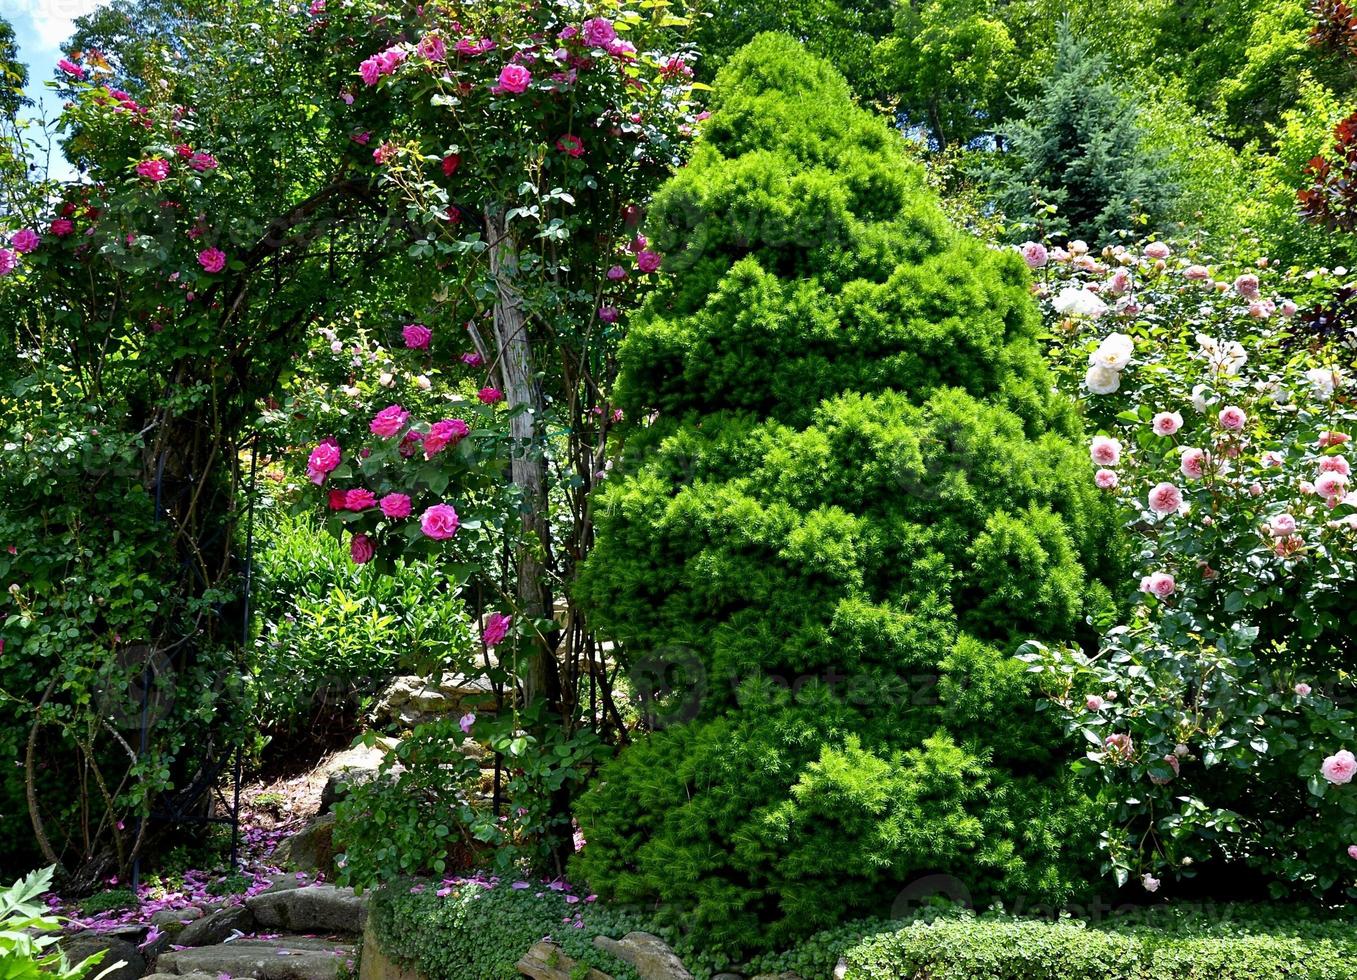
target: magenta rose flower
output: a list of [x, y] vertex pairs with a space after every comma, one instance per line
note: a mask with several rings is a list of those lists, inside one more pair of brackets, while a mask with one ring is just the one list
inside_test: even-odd
[[392, 438], [399, 434], [406, 424], [409, 418], [409, 412], [398, 405], [391, 405], [377, 414], [370, 423], [370, 431], [383, 438]]
[[478, 395], [479, 400], [484, 404], [490, 405], [504, 400], [504, 395], [502, 391], [492, 386], [488, 386], [479, 390]]
[[58, 237], [65, 237], [73, 233], [75, 225], [71, 220], [64, 218], [60, 218], [53, 221], [50, 227], [52, 234]]
[[28, 254], [36, 250], [40, 243], [40, 238], [35, 230], [28, 228], [24, 228], [16, 232], [11, 239], [11, 244], [14, 250], [22, 254]]
[[417, 50], [420, 56], [431, 62], [443, 62], [446, 58], [446, 44], [443, 38], [435, 34], [425, 34], [417, 45]]
[[616, 323], [619, 318], [619, 312], [614, 306], [606, 305], [599, 308], [598, 312], [598, 316], [601, 321], [608, 324]]
[[643, 250], [637, 256], [637, 266], [640, 271], [647, 274], [656, 272], [660, 269], [662, 262], [662, 256], [658, 253], [651, 250]]
[[9, 275], [18, 265], [18, 257], [17, 253], [6, 248], [0, 248], [0, 277]]
[[509, 64], [501, 70], [495, 92], [502, 93], [521, 94], [527, 89], [531, 81], [531, 72], [521, 65]]
[[561, 151], [572, 157], [578, 158], [584, 154], [584, 146], [582, 140], [578, 136], [571, 134], [564, 134], [556, 142], [556, 148]]
[[479, 367], [484, 363], [483, 359], [479, 353], [472, 352], [462, 354], [460, 360], [465, 364], [472, 367]]
[[136, 167], [136, 171], [140, 176], [153, 182], [160, 182], [167, 178], [170, 172], [170, 164], [166, 160], [157, 157], [140, 161]]
[[456, 533], [460, 524], [458, 516], [454, 508], [447, 504], [437, 504], [428, 508], [421, 517], [420, 522], [421, 531], [426, 536], [435, 540], [446, 540], [452, 538]]
[[431, 458], [448, 446], [454, 446], [469, 434], [469, 426], [462, 419], [445, 419], [433, 424], [423, 439], [424, 450], [427, 458]]
[[224, 252], [214, 247], [203, 250], [198, 256], [198, 262], [205, 271], [210, 274], [220, 273], [226, 266], [226, 256]]
[[597, 17], [584, 22], [582, 31], [584, 42], [591, 47], [605, 48], [617, 37], [615, 28], [610, 21], [601, 17]]
[[390, 493], [380, 499], [380, 508], [385, 517], [392, 519], [400, 519], [409, 517], [412, 511], [412, 501], [408, 495], [400, 493]]
[[219, 163], [213, 155], [200, 151], [192, 154], [188, 161], [188, 166], [196, 171], [201, 173], [211, 171], [217, 169]]
[[422, 324], [408, 324], [403, 327], [402, 332], [405, 344], [410, 349], [428, 349], [432, 334], [431, 330]]
[[342, 454], [339, 445], [331, 441], [326, 441], [315, 447], [312, 451], [309, 458], [307, 468], [309, 480], [317, 485], [322, 484], [327, 476], [340, 465]]
[[86, 74], [85, 69], [67, 59], [60, 59], [57, 64], [59, 69], [66, 74], [77, 79], [84, 79]]
[[360, 565], [365, 564], [371, 560], [375, 553], [375, 548], [371, 539], [368, 535], [360, 533], [353, 536], [350, 548], [350, 554], [353, 562]]
[[489, 648], [493, 648], [503, 641], [507, 635], [513, 617], [497, 613], [493, 613], [488, 616], [482, 632], [482, 639], [485, 646]]
[[364, 488], [355, 488], [347, 491], [345, 497], [345, 509], [356, 512], [360, 512], [371, 508], [376, 505], [377, 499], [373, 492]]

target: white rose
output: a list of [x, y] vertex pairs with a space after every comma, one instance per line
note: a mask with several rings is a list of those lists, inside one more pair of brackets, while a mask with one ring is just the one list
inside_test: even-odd
[[1087, 290], [1074, 287], [1065, 287], [1053, 302], [1054, 308], [1059, 312], [1069, 315], [1080, 315], [1095, 318], [1102, 316], [1107, 312], [1108, 308], [1097, 296]]
[[1085, 383], [1090, 393], [1097, 395], [1108, 395], [1114, 393], [1119, 389], [1121, 376], [1119, 372], [1107, 366], [1095, 364], [1089, 368], [1085, 378]]
[[1124, 370], [1129, 363], [1134, 352], [1134, 344], [1131, 338], [1126, 335], [1118, 333], [1112, 333], [1105, 338], [1094, 353], [1090, 355], [1090, 366], [1102, 366], [1118, 372]]
[[1328, 401], [1332, 398], [1337, 388], [1342, 386], [1342, 377], [1338, 369], [1322, 368], [1314, 368], [1306, 372], [1307, 379], [1311, 385], [1314, 396], [1321, 401]]

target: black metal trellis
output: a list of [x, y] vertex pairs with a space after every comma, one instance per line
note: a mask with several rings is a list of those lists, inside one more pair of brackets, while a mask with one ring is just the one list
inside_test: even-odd
[[[207, 740], [197, 758], [197, 767], [181, 788], [158, 799], [146, 818], [146, 824], [214, 824], [231, 826], [230, 866], [233, 872], [240, 869], [240, 804], [243, 769], [243, 739], [237, 738], [224, 758], [215, 757], [213, 741]], [[251, 623], [254, 546], [254, 522], [259, 438], [257, 434], [247, 440], [251, 455], [247, 509], [241, 621], [241, 649], [249, 649]], [[149, 654], [143, 666], [140, 699], [140, 726], [138, 758], [144, 757], [149, 747], [153, 659]], [[164, 510], [164, 474], [168, 453], [167, 449], [160, 454], [156, 469], [154, 522], [158, 525]], [[181, 664], [192, 648], [184, 643], [154, 667], [173, 676], [177, 662]], [[130, 885], [135, 893], [139, 885], [141, 874], [141, 854], [134, 856]], [[222, 787], [222, 776], [230, 769], [233, 789], [229, 802]]]

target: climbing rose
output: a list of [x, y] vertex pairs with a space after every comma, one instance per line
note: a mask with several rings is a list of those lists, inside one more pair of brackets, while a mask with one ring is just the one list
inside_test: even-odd
[[1180, 462], [1180, 469], [1183, 475], [1191, 479], [1200, 479], [1204, 475], [1209, 455], [1201, 448], [1184, 448]]
[[1160, 242], [1152, 242], [1145, 247], [1145, 255], [1151, 259], [1160, 260], [1170, 257], [1171, 249], [1166, 243]]
[[409, 517], [412, 511], [412, 504], [410, 496], [400, 493], [391, 493], [381, 498], [379, 506], [384, 516], [391, 519], [399, 519]]
[[497, 613], [493, 613], [488, 616], [482, 634], [482, 638], [486, 647], [493, 648], [503, 641], [507, 634], [511, 623], [512, 617]]
[[649, 250], [641, 251], [637, 256], [637, 266], [640, 271], [648, 274], [658, 271], [662, 263], [662, 257], [659, 253]]
[[16, 253], [6, 248], [0, 248], [0, 276], [6, 276], [18, 265], [18, 258]]
[[168, 161], [158, 157], [140, 161], [136, 166], [136, 170], [139, 175], [154, 182], [161, 182], [169, 176], [170, 168]]
[[398, 405], [391, 405], [377, 414], [370, 423], [370, 431], [383, 438], [391, 438], [397, 435], [404, 427], [409, 418], [409, 412]]
[[583, 25], [583, 36], [585, 43], [592, 47], [607, 47], [616, 37], [616, 31], [612, 23], [606, 19], [600, 17], [585, 21]]
[[516, 64], [508, 64], [501, 70], [495, 91], [501, 93], [521, 94], [527, 89], [531, 81], [531, 73], [527, 68]]
[[1029, 241], [1019, 246], [1023, 259], [1029, 269], [1034, 270], [1044, 267], [1049, 262], [1049, 252], [1042, 243]]
[[70, 235], [74, 230], [74, 224], [71, 220], [64, 218], [60, 218], [53, 221], [51, 225], [51, 233], [58, 237], [64, 237]]
[[350, 549], [351, 558], [354, 563], [360, 565], [365, 564], [371, 560], [375, 552], [373, 543], [368, 535], [360, 533], [353, 536]]
[[423, 440], [424, 450], [427, 458], [431, 458], [443, 449], [450, 445], [454, 446], [469, 433], [469, 426], [462, 419], [445, 419], [433, 424]]
[[1357, 772], [1357, 759], [1350, 750], [1341, 750], [1335, 754], [1324, 759], [1321, 768], [1321, 773], [1328, 782], [1335, 785], [1342, 785], [1350, 783]]
[[571, 134], [565, 134], [556, 141], [556, 148], [570, 156], [576, 158], [582, 156], [585, 152], [582, 140], [578, 136]]
[[40, 237], [33, 229], [25, 228], [18, 231], [12, 236], [11, 243], [14, 250], [22, 254], [28, 254], [36, 250], [40, 243]]
[[188, 159], [188, 166], [198, 172], [207, 172], [218, 168], [219, 163], [213, 155], [200, 151], [195, 153]]
[[1164, 572], [1155, 572], [1145, 578], [1141, 584], [1141, 591], [1154, 595], [1163, 600], [1173, 594], [1176, 588], [1176, 582], [1172, 575]]
[[1160, 880], [1147, 873], [1142, 876], [1141, 883], [1146, 892], [1153, 893], [1157, 891], [1161, 884]]
[[1165, 515], [1177, 512], [1182, 505], [1183, 501], [1181, 492], [1173, 483], [1161, 482], [1152, 489], [1148, 498], [1148, 504], [1150, 509], [1158, 514]]
[[1134, 747], [1133, 740], [1129, 734], [1115, 733], [1105, 737], [1104, 745], [1109, 755], [1116, 760], [1128, 759], [1133, 755]]
[[322, 443], [314, 448], [309, 457], [307, 469], [310, 480], [317, 485], [323, 483], [326, 476], [340, 465], [342, 454], [340, 448], [336, 443], [328, 441]]
[[373, 492], [364, 488], [356, 488], [348, 490], [345, 497], [345, 510], [360, 512], [371, 508], [376, 505], [377, 499]]
[[1258, 276], [1250, 273], [1246, 273], [1237, 277], [1233, 284], [1236, 291], [1243, 299], [1252, 300], [1259, 298], [1259, 292], [1260, 282]]
[[1106, 490], [1113, 490], [1119, 485], [1119, 476], [1114, 470], [1106, 469], [1100, 469], [1096, 471], [1094, 478], [1095, 484], [1099, 489]]
[[446, 45], [444, 40], [436, 34], [426, 34], [420, 41], [417, 47], [418, 53], [427, 60], [434, 62], [443, 62], [446, 57]]
[[469, 734], [476, 720], [476, 715], [473, 713], [465, 713], [459, 720], [459, 726], [465, 734]]
[[84, 79], [86, 72], [82, 67], [66, 59], [62, 59], [58, 61], [58, 68], [65, 73], [77, 79]]
[[1350, 465], [1344, 456], [1339, 455], [1325, 457], [1320, 460], [1318, 469], [1320, 473], [1331, 472], [1337, 473], [1344, 476], [1349, 476], [1351, 472]]
[[1174, 435], [1181, 429], [1183, 422], [1181, 414], [1176, 412], [1162, 412], [1155, 415], [1152, 422], [1152, 428], [1156, 435], [1165, 437]]
[[1347, 852], [1348, 856], [1354, 860], [1357, 860], [1357, 844], [1353, 844], [1348, 847]]
[[1311, 686], [1303, 682], [1296, 684], [1294, 688], [1296, 695], [1303, 697], [1309, 696], [1312, 691]]
[[329, 492], [327, 505], [329, 510], [334, 511], [346, 510], [346, 502], [347, 492], [341, 489], [331, 489]]
[[1195, 264], [1187, 267], [1183, 272], [1184, 277], [1192, 281], [1204, 281], [1210, 278], [1209, 270], [1206, 266]]
[[465, 364], [472, 367], [479, 367], [484, 363], [483, 359], [479, 353], [473, 352], [469, 352], [461, 355], [460, 360]]
[[481, 402], [485, 404], [494, 404], [504, 399], [504, 394], [498, 389], [492, 386], [488, 386], [478, 390], [478, 397]]
[[1297, 524], [1295, 517], [1288, 513], [1283, 513], [1275, 516], [1269, 521], [1268, 528], [1270, 534], [1275, 537], [1286, 537], [1296, 532]]
[[1118, 440], [1104, 436], [1095, 436], [1091, 442], [1090, 453], [1093, 462], [1101, 466], [1114, 466], [1119, 464], [1122, 446]]
[[1085, 702], [1086, 709], [1091, 712], [1097, 712], [1101, 710], [1105, 703], [1103, 698], [1097, 695], [1090, 694], [1086, 697]]
[[1089, 362], [1090, 366], [1102, 366], [1118, 372], [1124, 370], [1128, 365], [1134, 353], [1134, 341], [1127, 335], [1120, 333], [1111, 333], [1101, 341], [1098, 348], [1090, 355]]
[[1219, 414], [1219, 421], [1226, 430], [1239, 431], [1245, 426], [1247, 419], [1246, 413], [1240, 407], [1231, 405], [1224, 408]]
[[461, 159], [459, 154], [450, 154], [442, 159], [442, 171], [445, 176], [451, 176], [456, 172], [460, 165]]
[[1100, 365], [1090, 366], [1086, 374], [1085, 384], [1091, 394], [1100, 395], [1107, 395], [1115, 393], [1120, 387], [1121, 376], [1119, 371]]
[[1180, 775], [1180, 762], [1178, 756], [1174, 754], [1168, 754], [1163, 757], [1164, 762], [1171, 770], [1173, 775], [1166, 777], [1151, 775], [1150, 779], [1153, 784], [1162, 786], [1167, 784], [1174, 778]]
[[446, 540], [452, 538], [458, 530], [459, 520], [456, 511], [450, 504], [437, 504], [428, 508], [421, 517], [420, 526], [424, 535], [435, 540]]
[[599, 308], [598, 315], [600, 320], [605, 323], [611, 324], [616, 322], [619, 317], [619, 312], [615, 307], [609, 306], [604, 306]]
[[198, 256], [198, 261], [202, 268], [210, 274], [220, 273], [226, 265], [226, 254], [215, 247], [201, 251]]
[[431, 330], [422, 324], [408, 324], [403, 327], [402, 333], [407, 349], [428, 349], [431, 339]]

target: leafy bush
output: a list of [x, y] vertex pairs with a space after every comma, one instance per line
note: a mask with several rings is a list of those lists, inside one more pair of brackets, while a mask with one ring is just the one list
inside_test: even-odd
[[[73, 966], [56, 946], [61, 928], [59, 919], [46, 913], [41, 897], [50, 887], [53, 869], [49, 868], [33, 873], [0, 891], [0, 975], [9, 980], [42, 980], [54, 977], [58, 980], [85, 980], [105, 958], [107, 951], [102, 950]], [[107, 964], [104, 973], [123, 964]]]
[[[1034, 712], [1025, 670], [1011, 655], [1026, 630], [1073, 639], [1086, 615], [1107, 613], [1107, 595], [1086, 573], [1115, 571], [1118, 551], [1098, 492], [1081, 481], [1069, 404], [1055, 396], [1039, 355], [1027, 274], [1014, 255], [992, 252], [951, 229], [889, 128], [853, 106], [842, 78], [784, 36], [760, 37], [721, 72], [711, 118], [691, 163], [657, 196], [652, 233], [672, 262], [676, 284], [654, 301], [623, 347], [623, 380], [630, 418], [656, 418], [632, 436], [622, 478], [597, 500], [599, 540], [581, 583], [601, 630], [626, 643], [644, 708], [659, 731], [625, 749], [577, 809], [586, 844], [577, 869], [602, 895], [632, 904], [664, 903], [665, 921], [691, 929], [692, 944], [732, 956], [880, 908], [920, 872], [953, 873], [977, 896], [1068, 894], [1090, 849], [1081, 797], [1069, 791], [1055, 731]], [[646, 679], [685, 673], [685, 696], [658, 699]]]
[[606, 972], [618, 980], [637, 980], [631, 966], [593, 947], [592, 938], [601, 934], [616, 938], [628, 932], [647, 928], [644, 921], [606, 909], [562, 882], [548, 883], [489, 878], [434, 882], [400, 879], [374, 893], [369, 913], [373, 930], [385, 954], [401, 965], [410, 967], [429, 980], [515, 980], [519, 975], [513, 964], [535, 943], [549, 936], [570, 958]]

